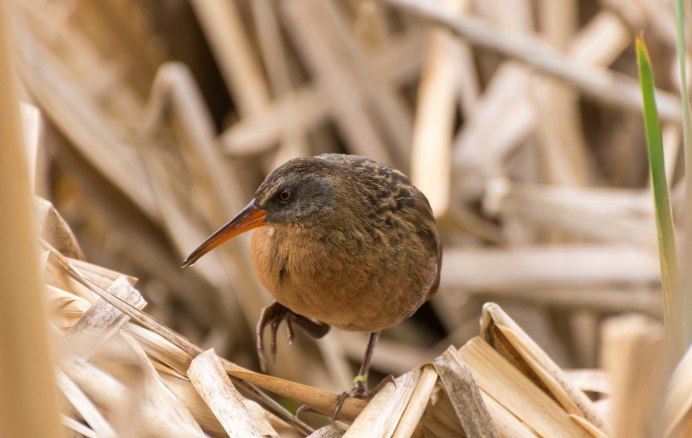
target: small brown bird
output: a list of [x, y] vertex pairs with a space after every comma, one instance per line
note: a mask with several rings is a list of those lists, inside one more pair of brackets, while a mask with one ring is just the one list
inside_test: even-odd
[[334, 418], [347, 397], [368, 398], [367, 377], [374, 348], [380, 331], [397, 324], [410, 316], [437, 291], [440, 277], [441, 244], [430, 206], [425, 196], [399, 171], [362, 157], [337, 154], [325, 154], [314, 157], [292, 159], [271, 172], [257, 190], [252, 200], [237, 216], [210, 236], [184, 260], [182, 267], [188, 267], [213, 248], [241, 233], [257, 227], [251, 242], [251, 254], [254, 267], [260, 279], [277, 301], [263, 309], [256, 328], [257, 348], [261, 366], [265, 368], [263, 333], [266, 326], [271, 325], [271, 353], [275, 358], [277, 329], [282, 321], [287, 320], [290, 340], [293, 336], [291, 323], [296, 323], [317, 339], [324, 336], [332, 326], [349, 331], [370, 332], [369, 341], [363, 362], [352, 389], [341, 394], [334, 412]]

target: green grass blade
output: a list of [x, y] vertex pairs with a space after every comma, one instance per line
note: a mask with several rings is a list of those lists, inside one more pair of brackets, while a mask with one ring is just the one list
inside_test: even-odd
[[660, 122], [656, 105], [654, 79], [649, 53], [642, 38], [638, 37], [636, 41], [636, 49], [638, 68], [643, 101], [644, 119], [648, 156], [654, 197], [656, 222], [659, 245], [659, 254], [664, 304], [664, 319], [668, 337], [675, 359], [679, 358], [684, 350], [684, 333], [680, 309], [680, 298], [677, 293], [679, 289], [678, 276], [678, 267], [674, 233], [674, 229], [666, 179]]
[[[683, 134], [685, 166], [686, 203], [685, 230], [692, 230], [692, 122], [690, 116], [690, 107], [689, 96], [687, 87], [685, 30], [684, 21], [684, 0], [675, 0], [676, 30], [676, 44], [680, 82], [680, 89], [683, 117]], [[680, 292], [682, 318], [685, 337], [684, 345], [689, 345], [692, 341], [692, 296], [692, 271], [683, 269], [683, 277], [679, 288]], [[685, 245], [683, 253], [683, 261], [687, 266], [692, 260], [692, 234], [686, 232]]]

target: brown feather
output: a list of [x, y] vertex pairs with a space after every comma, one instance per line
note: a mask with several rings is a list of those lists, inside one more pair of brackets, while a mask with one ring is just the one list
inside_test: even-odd
[[[300, 315], [310, 317], [345, 330], [374, 332], [393, 326], [409, 316], [436, 293], [439, 284], [441, 260], [441, 244], [428, 201], [403, 173], [361, 157], [346, 155], [329, 154], [316, 157], [293, 159], [272, 172], [258, 190], [255, 197], [260, 208], [269, 210], [266, 225], [255, 230], [252, 240], [252, 260], [260, 279], [278, 302]], [[275, 202], [277, 192], [288, 188], [295, 192], [295, 204], [282, 206]]]

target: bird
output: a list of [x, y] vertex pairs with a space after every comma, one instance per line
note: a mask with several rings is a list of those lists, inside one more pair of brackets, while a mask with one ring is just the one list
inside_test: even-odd
[[271, 328], [270, 349], [274, 362], [276, 353], [276, 334], [281, 322], [286, 322], [290, 344], [293, 339], [293, 322], [315, 338], [321, 338], [333, 327], [343, 330], [370, 333], [363, 361], [351, 389], [339, 394], [332, 418], [336, 417], [347, 398], [369, 399], [375, 391], [369, 391], [367, 383], [373, 352], [381, 331], [396, 325], [410, 316], [423, 304], [434, 296], [439, 286], [442, 255], [442, 246], [434, 217], [428, 200], [401, 171], [361, 156], [331, 153], [291, 159], [273, 170], [259, 186], [250, 202], [232, 219], [212, 234], [183, 261], [181, 268], [189, 267], [201, 257], [227, 240], [253, 229], [250, 250], [254, 271], [275, 300], [262, 310], [256, 329], [257, 352], [261, 369], [266, 372], [264, 333], [267, 326]]

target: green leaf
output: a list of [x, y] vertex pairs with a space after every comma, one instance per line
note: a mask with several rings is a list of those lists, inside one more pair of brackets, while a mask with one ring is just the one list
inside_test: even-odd
[[661, 278], [664, 300], [664, 320], [669, 341], [675, 358], [679, 358], [684, 350], [684, 333], [679, 295], [678, 266], [673, 222], [666, 177], [660, 122], [656, 104], [654, 78], [650, 57], [643, 38], [637, 36], [636, 43], [636, 49], [638, 68], [643, 101], [644, 119], [647, 147], [654, 199], [657, 231], [658, 237]]

